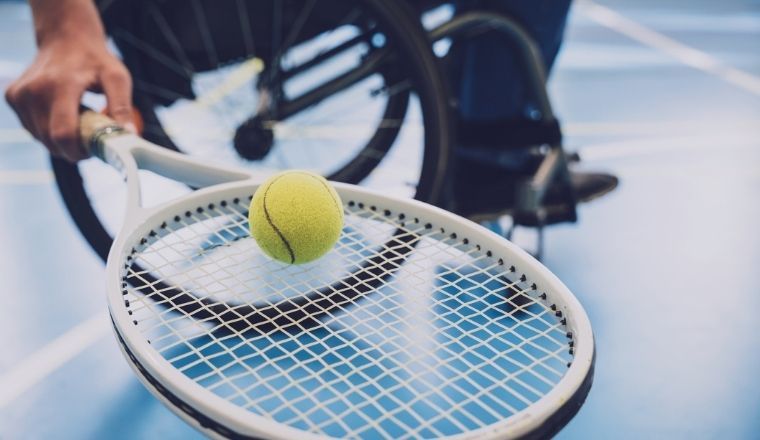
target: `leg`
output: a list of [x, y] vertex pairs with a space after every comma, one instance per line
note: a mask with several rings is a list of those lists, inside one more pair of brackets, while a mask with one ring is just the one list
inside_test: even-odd
[[[575, 203], [592, 199], [614, 188], [617, 182], [613, 176], [587, 173], [568, 173], [565, 155], [561, 147], [561, 133], [543, 90], [544, 72], [530, 72], [519, 60], [517, 48], [525, 46], [505, 33], [492, 30], [458, 40], [450, 53], [450, 73], [458, 101], [459, 130], [453, 184], [453, 208], [459, 213], [472, 218], [491, 218], [504, 212], [515, 216], [515, 223], [535, 226], [575, 220]], [[529, 3], [507, 0], [459, 0], [456, 4], [459, 15], [474, 11], [495, 13], [520, 25], [528, 35], [543, 66], [551, 68], [560, 47], [570, 1], [561, 1]]]
[[[534, 116], [535, 106], [531, 101], [530, 93], [522, 85], [526, 83], [523, 72], [513, 60], [510, 41], [488, 32], [462, 42], [454, 50], [452, 76], [454, 80], [453, 86], [459, 102], [459, 117], [464, 120], [478, 120], [511, 119], [525, 117], [530, 118]], [[525, 28], [539, 46], [547, 72], [551, 68], [558, 52], [562, 41], [570, 0], [543, 0], [532, 2], [509, 0], [459, 0], [454, 3], [458, 14], [478, 9], [501, 13], [514, 19]]]

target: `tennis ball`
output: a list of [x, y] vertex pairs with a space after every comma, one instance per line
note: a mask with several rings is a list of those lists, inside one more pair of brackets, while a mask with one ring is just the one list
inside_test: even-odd
[[340, 235], [344, 222], [343, 206], [339, 196], [332, 186], [321, 176], [306, 171], [292, 170], [273, 175], [259, 187], [252, 198], [249, 213], [249, 225], [251, 234], [265, 254], [277, 260], [290, 264], [299, 264], [309, 262], [321, 257], [334, 247]]

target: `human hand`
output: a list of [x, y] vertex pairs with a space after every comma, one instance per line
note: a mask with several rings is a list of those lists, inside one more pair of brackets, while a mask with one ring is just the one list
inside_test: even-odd
[[53, 155], [75, 162], [90, 155], [80, 146], [78, 129], [79, 107], [82, 95], [88, 90], [105, 93], [108, 105], [107, 112], [115, 120], [129, 130], [135, 131], [132, 121], [131, 80], [129, 72], [119, 59], [108, 50], [104, 38], [83, 33], [51, 39], [41, 44], [36, 57], [30, 67], [6, 89], [6, 99], [17, 114], [23, 126], [37, 139], [44, 144]]

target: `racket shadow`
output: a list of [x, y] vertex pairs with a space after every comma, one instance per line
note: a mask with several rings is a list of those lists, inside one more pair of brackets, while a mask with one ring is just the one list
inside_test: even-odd
[[[542, 307], [531, 294], [535, 290], [525, 283], [491, 275], [486, 267], [450, 267], [444, 263], [435, 268], [436, 275], [431, 296], [422, 300], [414, 295], [415, 289], [406, 289], [403, 281], [379, 287], [363, 301], [349, 304], [328, 317], [320, 326], [297, 329], [290, 327], [277, 332], [263, 332], [253, 328], [239, 334], [223, 326], [162, 353], [178, 369], [205, 388], [234, 403], [273, 415], [276, 420], [304, 429], [312, 425], [321, 425], [338, 413], [342, 424], [351, 429], [360, 429], [384, 414], [394, 414], [395, 426], [382, 426], [383, 431], [401, 436], [411, 427], [418, 427], [426, 420], [435, 420], [442, 413], [456, 415], [437, 421], [435, 431], [439, 434], [455, 434], [464, 426], [474, 429], [479, 425], [492, 423], [521, 411], [548, 392], [570, 356], [550, 362], [551, 368], [535, 368], [535, 361], [561, 348], [553, 338], [564, 339], [564, 333], [552, 330]], [[483, 402], [473, 401], [468, 409], [456, 416], [459, 403], [472, 395], [483, 394], [483, 390], [489, 390]], [[325, 430], [339, 436], [343, 428], [337, 425]], [[354, 390], [338, 398], [336, 390]]]

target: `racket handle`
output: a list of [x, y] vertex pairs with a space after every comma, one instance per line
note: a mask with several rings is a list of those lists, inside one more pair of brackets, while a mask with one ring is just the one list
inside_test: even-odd
[[102, 138], [107, 135], [123, 133], [124, 129], [120, 126], [112, 119], [104, 114], [98, 113], [86, 107], [82, 106], [80, 109], [80, 120], [79, 125], [80, 143], [85, 150], [98, 157], [103, 158]]

